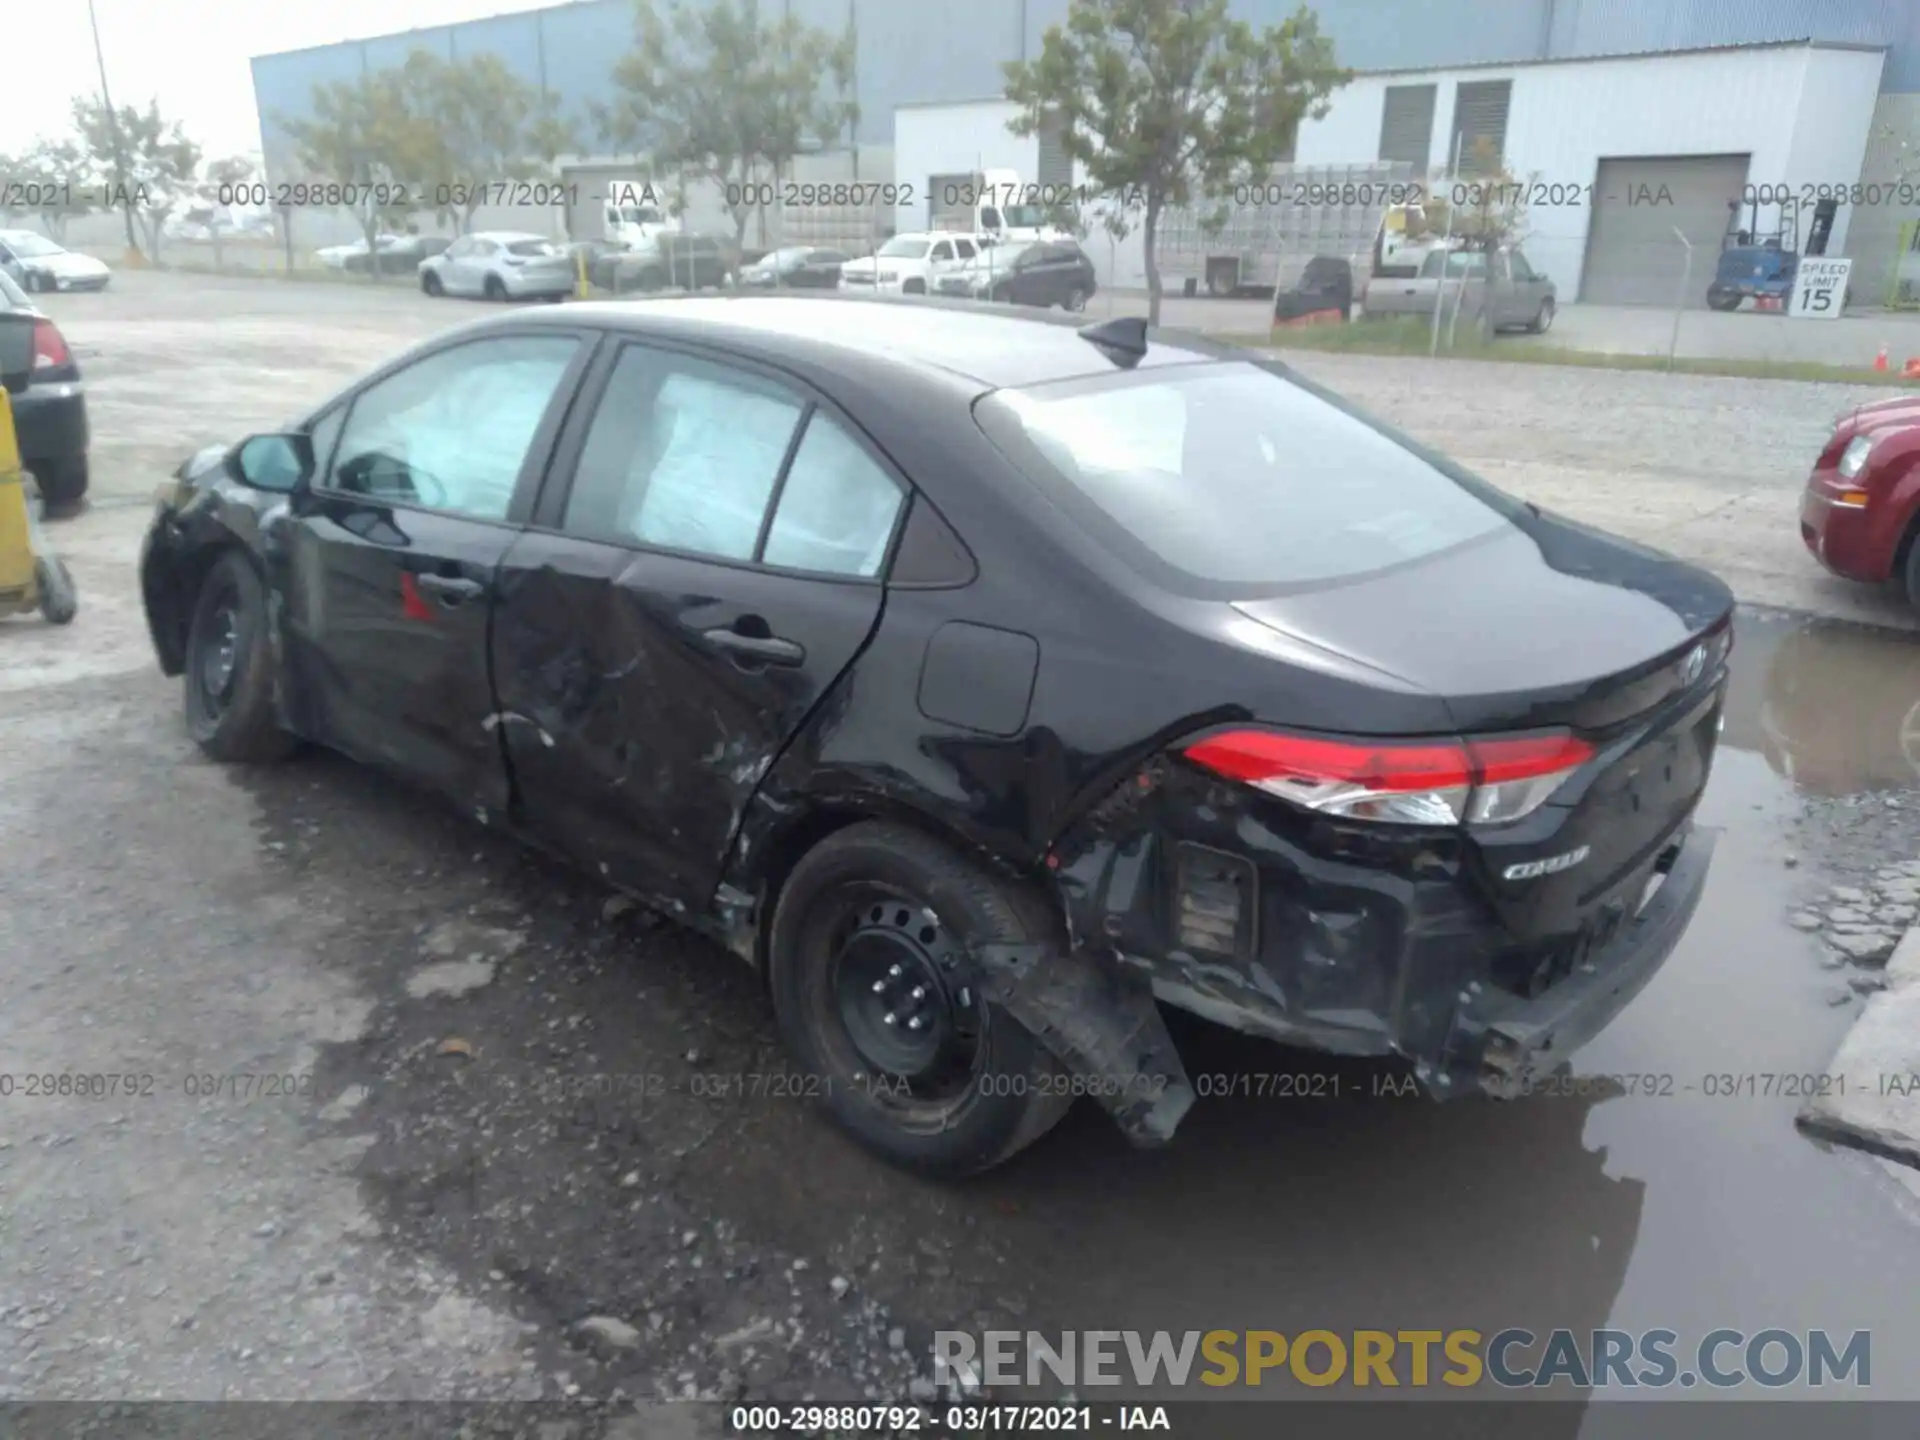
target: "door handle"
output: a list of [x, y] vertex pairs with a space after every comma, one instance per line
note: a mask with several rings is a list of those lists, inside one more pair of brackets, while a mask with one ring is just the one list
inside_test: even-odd
[[740, 659], [762, 664], [785, 666], [799, 666], [805, 661], [805, 648], [793, 641], [778, 637], [763, 637], [748, 635], [731, 628], [717, 628], [704, 631], [704, 637], [710, 644]]
[[447, 605], [457, 605], [484, 594], [486, 587], [480, 582], [463, 577], [428, 574], [415, 576], [416, 588], [422, 592], [434, 595]]

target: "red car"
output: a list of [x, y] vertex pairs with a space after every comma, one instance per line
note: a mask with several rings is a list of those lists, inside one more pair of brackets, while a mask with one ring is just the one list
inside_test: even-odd
[[1839, 418], [1808, 479], [1801, 512], [1801, 533], [1809, 549], [1826, 568], [1842, 577], [1867, 582], [1901, 581], [1911, 603], [1920, 608], [1920, 547], [1912, 543], [1920, 527], [1920, 394], [1867, 404]]

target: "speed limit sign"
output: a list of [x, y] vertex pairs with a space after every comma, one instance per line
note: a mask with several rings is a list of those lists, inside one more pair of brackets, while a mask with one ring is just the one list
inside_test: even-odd
[[1838, 319], [1843, 312], [1852, 260], [1848, 258], [1802, 257], [1797, 265], [1788, 312], [1790, 318]]

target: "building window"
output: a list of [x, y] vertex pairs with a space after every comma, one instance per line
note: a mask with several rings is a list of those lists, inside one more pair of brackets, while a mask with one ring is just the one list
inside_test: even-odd
[[1388, 86], [1385, 92], [1382, 128], [1378, 160], [1412, 165], [1423, 174], [1428, 169], [1437, 91], [1437, 84]]
[[1504, 148], [1512, 80], [1460, 83], [1457, 88], [1452, 141], [1448, 150], [1459, 155], [1459, 169], [1464, 174], [1496, 173], [1504, 166]]

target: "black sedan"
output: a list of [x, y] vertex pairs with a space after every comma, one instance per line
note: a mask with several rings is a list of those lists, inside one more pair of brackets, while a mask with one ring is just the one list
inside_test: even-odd
[[33, 475], [50, 514], [69, 512], [80, 504], [88, 490], [90, 432], [85, 391], [78, 363], [56, 323], [39, 310], [12, 279], [0, 271], [0, 310], [32, 319], [28, 383], [12, 400], [18, 445], [24, 467]]
[[983, 249], [973, 263], [937, 281], [937, 293], [987, 301], [1080, 312], [1097, 289], [1092, 261], [1077, 244], [1069, 240], [1004, 243]]
[[157, 509], [139, 567], [161, 669], [184, 678], [188, 730], [213, 758], [260, 762], [311, 740], [392, 771], [700, 929], [763, 971], [783, 1037], [838, 1123], [892, 1161], [946, 1176], [989, 1168], [1048, 1130], [1077, 1095], [1097, 1099], [1136, 1143], [1164, 1143], [1195, 1096], [1156, 1001], [1287, 1044], [1406, 1059], [1427, 1094], [1522, 1094], [1627, 1005], [1678, 942], [1703, 888], [1714, 836], [1691, 823], [1714, 754], [1731, 637], [1731, 594], [1714, 576], [1515, 501], [1275, 362], [1119, 319], [1092, 326], [939, 302], [780, 296], [589, 304], [511, 312], [439, 335], [328, 401], [295, 427], [193, 455]]
[[798, 246], [774, 250], [741, 270], [741, 283], [749, 288], [837, 289], [840, 280], [841, 268], [851, 256], [839, 250]]

